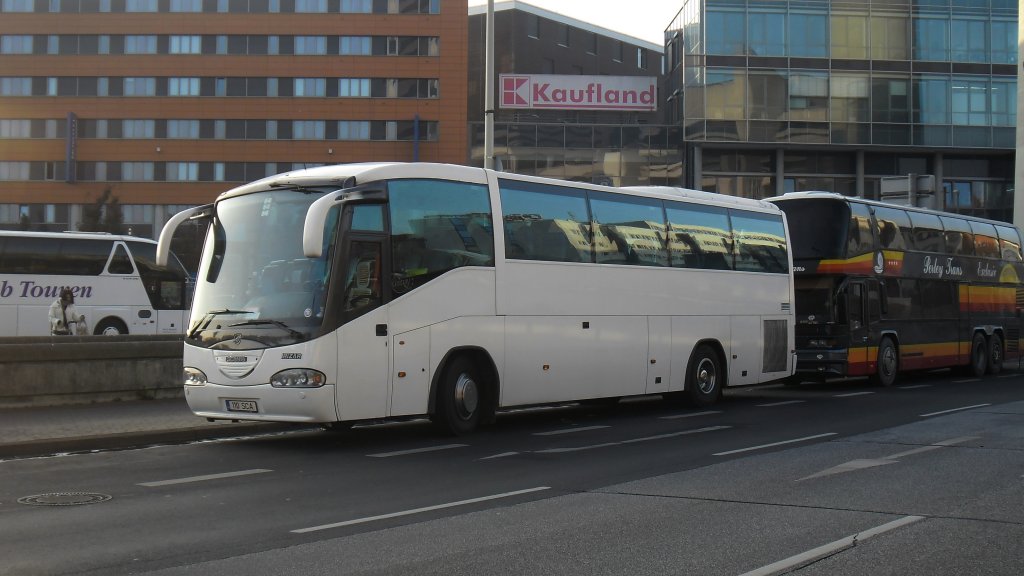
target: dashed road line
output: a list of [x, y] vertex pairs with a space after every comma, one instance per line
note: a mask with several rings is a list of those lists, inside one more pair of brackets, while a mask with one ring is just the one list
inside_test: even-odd
[[907, 516], [888, 523], [857, 533], [779, 561], [745, 573], [740, 576], [769, 576], [792, 570], [856, 545], [861, 542], [904, 526], [912, 524], [924, 519], [922, 516]]
[[799, 438], [761, 445], [744, 448], [728, 451], [716, 453], [712, 454], [715, 456], [723, 456], [769, 448], [784, 445], [796, 443], [828, 437], [836, 435], [838, 433], [825, 433], [816, 435]]
[[678, 419], [696, 417], [708, 415], [720, 414], [724, 412], [721, 411], [704, 411], [702, 412], [662, 416], [658, 418], [663, 419]]
[[790, 400], [788, 401], [783, 401], [771, 403], [761, 404], [755, 406], [762, 407], [772, 407], [804, 403], [807, 401], [805, 400]]
[[835, 398], [845, 398], [876, 394], [872, 391], [863, 391], [861, 392], [857, 392], [849, 393], [834, 395]]
[[972, 379], [968, 379], [952, 380], [951, 382], [956, 384], [981, 382], [983, 380], [980, 378], [970, 378]]
[[908, 390], [925, 388], [932, 387], [932, 385], [930, 384], [918, 384], [920, 385], [903, 386], [899, 386], [898, 389], [904, 390]]
[[600, 429], [608, 428], [611, 426], [605, 425], [594, 425], [592, 426], [578, 427], [574, 428], [562, 429], [550, 431], [533, 433], [536, 436], [548, 436], [568, 434], [579, 432], [590, 431]]
[[416, 454], [459, 448], [469, 446], [466, 444], [449, 444], [445, 445], [441, 445], [420, 448], [381, 453], [368, 454], [367, 457], [379, 458], [383, 458]]
[[355, 519], [317, 526], [292, 530], [290, 532], [299, 534], [325, 530], [335, 528], [372, 522], [380, 520], [412, 515], [425, 512], [450, 508], [488, 501], [506, 498], [548, 490], [551, 487], [541, 486], [532, 488], [446, 503], [374, 516]]
[[688, 435], [728, 429], [732, 426], [712, 426], [709, 427], [651, 436], [597, 444], [584, 446], [546, 449], [532, 452], [538, 454], [555, 454], [584, 451], [589, 450], [610, 447], [671, 438]]
[[989, 406], [992, 404], [986, 402], [985, 404], [981, 404], [950, 409], [941, 411], [918, 415], [921, 417], [928, 417], [962, 411], [977, 408]]
[[489, 460], [518, 455], [520, 453], [515, 451], [507, 452], [497, 454], [490, 456], [480, 458], [480, 460]]
[[158, 487], [172, 485], [198, 482], [228, 478], [272, 472], [274, 470], [266, 469], [251, 469], [239, 471], [214, 474], [195, 476], [190, 477], [166, 480], [141, 483], [138, 485], [148, 487]]

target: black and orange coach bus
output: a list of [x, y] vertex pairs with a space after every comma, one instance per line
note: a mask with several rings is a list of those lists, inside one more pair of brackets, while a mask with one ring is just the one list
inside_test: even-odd
[[892, 386], [900, 372], [956, 366], [976, 376], [998, 373], [1008, 358], [1019, 362], [1022, 261], [1019, 230], [1007, 223], [871, 201], [823, 192], [799, 192], [770, 199], [786, 213], [791, 236], [795, 282], [797, 379], [818, 380], [833, 377], [868, 376], [877, 384]]

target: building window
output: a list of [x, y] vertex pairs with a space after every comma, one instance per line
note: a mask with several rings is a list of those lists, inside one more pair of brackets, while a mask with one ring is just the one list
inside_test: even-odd
[[199, 120], [167, 120], [167, 138], [172, 139], [198, 139], [200, 136], [200, 124]]
[[221, 182], [225, 180], [225, 163], [221, 162], [215, 162], [214, 165], [214, 181]]
[[0, 161], [0, 181], [25, 181], [29, 180], [30, 162], [8, 162]]
[[322, 36], [296, 36], [294, 39], [294, 55], [326, 55], [326, 37]]
[[4, 35], [0, 37], [0, 54], [31, 54], [33, 50], [33, 36], [29, 35]]
[[566, 47], [570, 46], [570, 26], [563, 24], [558, 25], [556, 41], [558, 45]]
[[5, 119], [0, 121], [0, 138], [27, 138], [31, 137], [31, 121], [26, 119]]
[[539, 39], [539, 34], [540, 28], [539, 23], [540, 19], [539, 16], [532, 14], [525, 14], [526, 22], [526, 30], [527, 36], [535, 39]]
[[623, 62], [623, 55], [624, 47], [623, 42], [617, 41], [614, 45], [612, 59], [616, 62]]
[[295, 78], [293, 81], [293, 95], [296, 97], [322, 97], [326, 96], [326, 81], [322, 78]]
[[295, 13], [327, 13], [327, 0], [295, 0]]
[[104, 55], [110, 53], [110, 35], [100, 35], [98, 38], [98, 54]]
[[53, 77], [49, 77], [47, 80], [47, 96], [58, 96], [58, 78]]
[[366, 78], [341, 78], [339, 81], [339, 97], [370, 97], [370, 79]]
[[170, 0], [170, 12], [189, 12], [193, 13], [202, 12], [202, 0]]
[[153, 181], [154, 177], [154, 164], [151, 162], [121, 162], [121, 181]]
[[5, 78], [0, 78], [0, 96], [32, 96], [32, 79], [28, 77], [23, 77], [15, 78], [7, 77]]
[[3, 0], [2, 4], [3, 12], [32, 12], [34, 7], [34, 0]]
[[149, 77], [127, 77], [123, 79], [123, 96], [155, 96], [155, 78]]
[[152, 139], [155, 135], [155, 120], [142, 120], [135, 119], [131, 120], [122, 120], [122, 138], [129, 139]]
[[174, 77], [168, 79], [168, 96], [200, 96], [200, 78], [196, 77]]
[[47, 38], [47, 55], [56, 55], [60, 53], [60, 36], [56, 35], [49, 35]]
[[124, 37], [124, 54], [157, 54], [157, 37], [154, 35], [129, 35]]
[[341, 0], [341, 7], [340, 11], [343, 13], [371, 13], [372, 9], [372, 0]]
[[338, 121], [338, 140], [370, 140], [370, 122], [366, 121]]
[[340, 38], [339, 51], [340, 55], [371, 55], [371, 36], [344, 36]]
[[158, 12], [158, 0], [125, 0], [125, 12]]
[[292, 139], [299, 140], [323, 140], [325, 137], [325, 122], [316, 120], [297, 120], [292, 122]]
[[202, 39], [200, 35], [172, 35], [169, 39], [169, 54], [200, 54], [202, 46]]
[[648, 54], [646, 50], [642, 48], [637, 48], [637, 66], [639, 69], [646, 70], [648, 69]]
[[166, 181], [198, 181], [198, 162], [168, 162], [166, 166]]

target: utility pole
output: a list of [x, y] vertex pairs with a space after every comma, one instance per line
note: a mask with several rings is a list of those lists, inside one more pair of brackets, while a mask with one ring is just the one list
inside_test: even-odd
[[485, 103], [484, 168], [493, 170], [494, 164], [494, 31], [494, 0], [488, 0], [487, 7], [485, 41]]

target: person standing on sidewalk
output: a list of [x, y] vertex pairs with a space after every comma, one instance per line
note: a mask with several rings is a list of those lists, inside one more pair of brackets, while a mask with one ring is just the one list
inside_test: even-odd
[[73, 335], [69, 324], [74, 324], [77, 326], [84, 326], [84, 316], [79, 314], [74, 305], [74, 298], [73, 291], [66, 287], [61, 289], [60, 296], [57, 300], [52, 303], [49, 309], [49, 320], [51, 331], [51, 335]]

